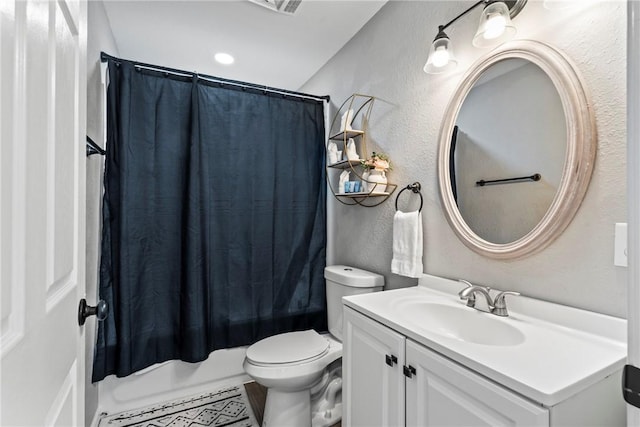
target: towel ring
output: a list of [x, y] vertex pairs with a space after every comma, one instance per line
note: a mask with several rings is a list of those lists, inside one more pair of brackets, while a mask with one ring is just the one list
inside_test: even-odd
[[398, 199], [402, 192], [406, 190], [410, 190], [414, 193], [419, 195], [420, 197], [420, 206], [418, 212], [421, 212], [423, 205], [423, 197], [420, 191], [421, 189], [421, 184], [418, 182], [414, 182], [413, 184], [409, 184], [398, 193], [396, 197], [395, 204], [395, 208], [397, 212], [398, 210]]

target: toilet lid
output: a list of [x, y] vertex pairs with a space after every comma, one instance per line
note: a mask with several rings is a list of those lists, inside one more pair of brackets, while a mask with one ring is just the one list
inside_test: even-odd
[[325, 353], [329, 346], [328, 340], [319, 335], [316, 331], [312, 330], [284, 333], [266, 338], [250, 346], [247, 350], [246, 356], [250, 361], [261, 364], [282, 364], [299, 362], [318, 357]]

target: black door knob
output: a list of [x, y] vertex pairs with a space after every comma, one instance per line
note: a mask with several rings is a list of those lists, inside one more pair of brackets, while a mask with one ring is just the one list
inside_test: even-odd
[[80, 300], [78, 311], [78, 323], [80, 326], [84, 325], [87, 317], [94, 315], [96, 315], [98, 321], [102, 321], [107, 318], [108, 312], [108, 304], [103, 300], [98, 301], [97, 306], [89, 306], [84, 298]]

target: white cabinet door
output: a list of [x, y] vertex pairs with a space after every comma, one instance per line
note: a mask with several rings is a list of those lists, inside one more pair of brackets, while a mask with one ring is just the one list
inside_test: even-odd
[[415, 368], [416, 374], [406, 380], [406, 413], [407, 426], [486, 426], [490, 427], [509, 426], [549, 426], [549, 415], [547, 409], [526, 400], [461, 366], [414, 342], [406, 340], [406, 364]]
[[351, 427], [370, 427], [383, 426], [387, 427], [404, 426], [405, 398], [404, 377], [402, 373], [404, 358], [404, 336], [349, 308], [344, 306], [343, 373], [343, 425]]
[[84, 424], [84, 364], [83, 333], [77, 322], [78, 298], [84, 296], [85, 177], [86, 53], [86, 2], [82, 0], [0, 0], [0, 241], [1, 327], [0, 340], [1, 358], [0, 426], [67, 426]]

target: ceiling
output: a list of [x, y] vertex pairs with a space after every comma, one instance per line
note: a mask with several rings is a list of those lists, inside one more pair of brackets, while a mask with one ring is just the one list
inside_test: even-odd
[[[357, 33], [362, 27], [388, 0], [302, 0], [294, 15], [281, 14], [245, 0], [193, 1], [189, 0], [159, 1], [133, 1], [103, 0], [121, 58], [142, 62], [296, 91]], [[216, 63], [213, 57], [216, 52], [227, 52], [235, 57], [235, 63], [227, 66]]]

